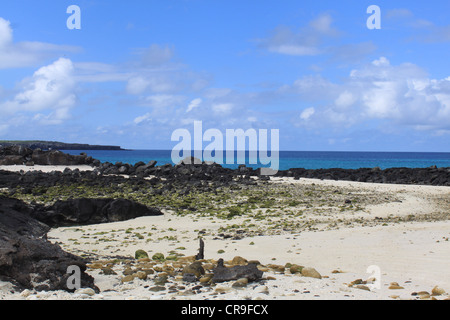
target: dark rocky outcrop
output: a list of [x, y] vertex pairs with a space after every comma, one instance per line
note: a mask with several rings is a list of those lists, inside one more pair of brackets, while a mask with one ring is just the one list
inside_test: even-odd
[[215, 283], [224, 282], [233, 280], [237, 280], [242, 278], [246, 278], [250, 281], [256, 281], [262, 279], [263, 272], [258, 269], [256, 263], [250, 263], [246, 265], [241, 265], [230, 267], [225, 267], [223, 259], [219, 259], [217, 267], [213, 271], [213, 276], [211, 280]]
[[68, 266], [79, 266], [81, 273], [81, 287], [89, 287], [99, 292], [94, 283], [94, 279], [85, 273], [87, 261], [82, 258], [63, 251], [57, 244], [53, 244], [46, 240], [46, 235], [51, 227], [84, 225], [88, 224], [121, 221], [143, 216], [163, 214], [157, 209], [150, 208], [130, 200], [120, 199], [73, 199], [65, 201], [57, 201], [53, 206], [29, 205], [19, 200], [0, 196], [0, 278], [13, 283], [22, 288], [34, 289], [38, 291], [61, 290], [72, 291], [67, 286], [67, 281], [71, 275], [68, 271]]
[[315, 169], [315, 170], [299, 168], [294, 168], [287, 170], [278, 172], [276, 176], [285, 177], [294, 177], [295, 179], [304, 178], [331, 180], [340, 180], [361, 182], [376, 183], [405, 184], [444, 186], [450, 186], [450, 168], [438, 168], [434, 166], [426, 168], [390, 168], [382, 170], [378, 167], [374, 168], [346, 169], [335, 168], [333, 169]]
[[[156, 166], [157, 161], [151, 161], [147, 163], [139, 162], [133, 165], [120, 162], [114, 164], [107, 162], [103, 163], [84, 154], [76, 155], [69, 155], [59, 151], [43, 151], [39, 149], [32, 150], [23, 146], [0, 147], [0, 165], [26, 164], [31, 165], [90, 165], [95, 167], [94, 175], [117, 175], [133, 177], [139, 179], [151, 177], [164, 178], [169, 184], [176, 182], [189, 183], [207, 181], [211, 181], [223, 184], [230, 184], [238, 178], [240, 184], [256, 184], [255, 180], [250, 177], [256, 177], [261, 181], [268, 181], [269, 177], [261, 174], [261, 168], [257, 169], [241, 165], [236, 169], [225, 168], [215, 163], [203, 162], [193, 157], [188, 157], [175, 165], [167, 164]], [[286, 170], [279, 170], [274, 176], [281, 177], [306, 178], [332, 180], [342, 180], [362, 182], [446, 186], [450, 186], [450, 168], [439, 168], [433, 166], [426, 168], [390, 168], [383, 170], [377, 167], [373, 168], [347, 169], [334, 168], [330, 169], [315, 169], [293, 168]], [[72, 173], [79, 178], [80, 174], [75, 169]]]
[[160, 215], [164, 214], [159, 209], [151, 208], [133, 201], [125, 199], [94, 199], [83, 198], [79, 199], [72, 199], [65, 201], [57, 201], [53, 206], [41, 208], [32, 213], [33, 217], [43, 222], [51, 227], [70, 226], [86, 225], [122, 221], [133, 219], [139, 217]]
[[94, 283], [94, 279], [86, 273], [86, 260], [64, 251], [58, 245], [48, 242], [45, 236], [50, 227], [29, 216], [33, 209], [19, 200], [0, 197], [0, 276], [2, 280], [10, 281], [20, 288], [34, 289], [38, 291], [61, 290], [72, 291], [67, 286], [67, 281], [71, 274], [67, 272], [69, 266], [79, 266], [81, 273], [81, 286], [93, 288], [98, 293], [98, 289]]
[[34, 150], [34, 149], [51, 150], [124, 150], [119, 146], [95, 145], [84, 144], [78, 143], [67, 143], [51, 141], [0, 141], [0, 147], [18, 146], [28, 148]]
[[14, 146], [0, 147], [0, 165], [72, 165], [94, 165], [94, 159], [83, 153], [79, 155], [70, 155], [57, 150], [43, 151], [40, 149], [33, 149], [20, 145], [12, 145]]

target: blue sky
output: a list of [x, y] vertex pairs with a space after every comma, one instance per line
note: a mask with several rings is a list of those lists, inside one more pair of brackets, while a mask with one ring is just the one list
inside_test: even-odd
[[[176, 143], [171, 141], [171, 132], [182, 127], [193, 131], [194, 120], [203, 121], [203, 129], [280, 129], [280, 150], [381, 151], [423, 151], [450, 152], [450, 70], [448, 60], [450, 45], [449, 1], [369, 1], [353, 0], [331, 1], [221, 1], [192, 0], [154, 1], [108, 1], [104, 0], [38, 1], [19, 0], [0, 3], [0, 139], [32, 139], [116, 145], [139, 149], [171, 149]], [[81, 8], [81, 30], [69, 30], [65, 24], [70, 15], [66, 11], [71, 4]], [[366, 11], [371, 4], [381, 8], [381, 30], [369, 30], [365, 24], [370, 15]]]

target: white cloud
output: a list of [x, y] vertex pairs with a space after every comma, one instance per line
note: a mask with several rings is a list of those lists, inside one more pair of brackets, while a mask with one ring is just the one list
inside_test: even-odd
[[301, 119], [306, 121], [307, 120], [312, 116], [313, 116], [315, 112], [315, 108], [311, 107], [312, 108], [308, 108], [303, 111], [300, 116]]
[[51, 114], [45, 115], [41, 113], [37, 114], [33, 117], [33, 121], [35, 121], [43, 125], [58, 125], [71, 118], [70, 110], [69, 106], [65, 108], [61, 108], [55, 110], [50, 113]]
[[12, 30], [10, 26], [10, 22], [2, 18], [0, 18], [0, 48], [3, 49], [12, 43], [13, 35], [13, 34]]
[[61, 58], [50, 65], [41, 68], [35, 72], [31, 78], [27, 79], [22, 82], [22, 91], [16, 94], [14, 98], [1, 104], [0, 106], [3, 111], [12, 114], [23, 111], [36, 112], [47, 110], [52, 110], [54, 116], [59, 119], [67, 119], [68, 110], [75, 105], [77, 98], [75, 94], [75, 81], [73, 77], [73, 73], [74, 69], [71, 60], [65, 58]]
[[350, 106], [356, 102], [356, 98], [352, 93], [348, 91], [344, 91], [344, 92], [340, 94], [338, 98], [335, 100], [335, 104], [336, 106], [341, 108], [345, 108]]
[[150, 113], [146, 113], [145, 115], [141, 116], [135, 118], [134, 121], [135, 124], [139, 124], [146, 120], [150, 119], [151, 115]]
[[40, 42], [21, 42], [15, 43], [13, 40], [13, 31], [11, 27], [10, 22], [0, 17], [0, 69], [16, 68], [33, 66], [45, 60], [59, 55], [63, 53], [80, 51], [80, 48], [72, 46], [62, 45], [58, 45]]
[[281, 44], [283, 45], [274, 46], [270, 46], [269, 45], [268, 50], [272, 52], [277, 53], [288, 55], [301, 56], [312, 56], [320, 54], [322, 52], [318, 48], [306, 46], [291, 44]]
[[147, 88], [150, 84], [150, 82], [146, 79], [140, 76], [136, 77], [134, 77], [128, 80], [127, 86], [126, 89], [129, 94], [131, 94], [135, 95], [143, 93]]
[[383, 56], [369, 64], [351, 71], [349, 77], [340, 83], [333, 83], [321, 77], [307, 77], [297, 80], [290, 89], [298, 93], [302, 100], [307, 92], [308, 97], [317, 102], [317, 106], [303, 111], [300, 117], [304, 120], [308, 120], [308, 125], [327, 127], [331, 125], [340, 126], [349, 126], [372, 120], [380, 120], [402, 126], [408, 126], [419, 130], [444, 130], [450, 128], [450, 78], [431, 79], [423, 69], [411, 63], [392, 65], [388, 59]]
[[212, 107], [214, 113], [224, 115], [229, 114], [232, 110], [234, 106], [233, 104], [229, 103], [222, 103], [218, 104], [213, 104]]
[[200, 104], [204, 101], [200, 98], [199, 98], [192, 100], [189, 105], [186, 111], [186, 113], [187, 113], [200, 106]]

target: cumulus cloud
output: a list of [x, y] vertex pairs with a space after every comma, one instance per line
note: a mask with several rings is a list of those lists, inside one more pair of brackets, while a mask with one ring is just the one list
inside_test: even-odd
[[45, 115], [41, 113], [35, 115], [34, 120], [41, 120], [47, 123], [59, 123], [69, 118], [69, 110], [76, 104], [77, 98], [75, 92], [76, 83], [73, 76], [74, 68], [71, 60], [64, 58], [60, 58], [52, 64], [42, 67], [34, 73], [32, 77], [24, 80], [21, 84], [22, 89], [12, 99], [0, 104], [0, 109], [7, 114], [14, 114], [20, 112], [39, 112], [50, 111], [50, 115]]
[[300, 94], [305, 90], [309, 91], [310, 95], [316, 97], [327, 97], [327, 102], [318, 101], [313, 113], [305, 109], [299, 116], [306, 123], [318, 126], [327, 126], [331, 124], [348, 126], [366, 121], [375, 120], [387, 121], [398, 125], [409, 126], [419, 130], [444, 130], [450, 128], [450, 77], [442, 79], [431, 79], [423, 69], [411, 63], [405, 63], [398, 65], [392, 65], [386, 57], [382, 57], [365, 66], [351, 71], [347, 79], [340, 83], [333, 83], [322, 78], [314, 78], [300, 79], [291, 87]]
[[62, 45], [58, 45], [40, 42], [13, 42], [13, 30], [11, 27], [10, 22], [0, 17], [0, 69], [16, 68], [33, 66], [45, 60], [59, 55], [63, 53], [80, 51], [80, 48], [72, 46]]

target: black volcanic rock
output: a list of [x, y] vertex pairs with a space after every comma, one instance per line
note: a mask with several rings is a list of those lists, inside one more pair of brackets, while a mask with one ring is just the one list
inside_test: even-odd
[[145, 216], [154, 216], [163, 214], [159, 209], [151, 208], [133, 201], [125, 199], [104, 199], [106, 198], [96, 199], [83, 198], [79, 199], [70, 199], [66, 201], [58, 201], [53, 205], [49, 207], [44, 207], [33, 212], [33, 217], [45, 223], [51, 227], [72, 226], [96, 224], [123, 221]]
[[58, 245], [48, 242], [46, 237], [49, 227], [29, 216], [34, 209], [18, 200], [0, 197], [0, 276], [2, 280], [10, 281], [21, 288], [34, 289], [38, 291], [62, 290], [71, 291], [67, 286], [67, 281], [71, 274], [67, 272], [69, 266], [79, 266], [81, 273], [81, 287], [89, 287], [99, 292], [94, 283], [94, 279], [86, 273], [86, 260], [64, 251]]
[[217, 267], [213, 271], [212, 282], [216, 283], [229, 281], [233, 280], [237, 280], [242, 278], [246, 278], [250, 281], [256, 281], [262, 279], [263, 272], [258, 269], [256, 263], [250, 263], [246, 265], [242, 265], [231, 267], [225, 267], [223, 259], [219, 259]]
[[43, 151], [39, 149], [32, 150], [21, 145], [12, 145], [14, 146], [0, 147], [0, 165], [24, 165], [22, 164], [35, 165], [93, 165], [95, 160], [91, 157], [89, 157], [84, 153], [77, 155], [70, 155], [57, 150]]
[[37, 165], [80, 165], [91, 164], [93, 161], [88, 161], [88, 157], [84, 154], [78, 156], [74, 155], [70, 155], [57, 150], [47, 151], [34, 150], [31, 160]]

